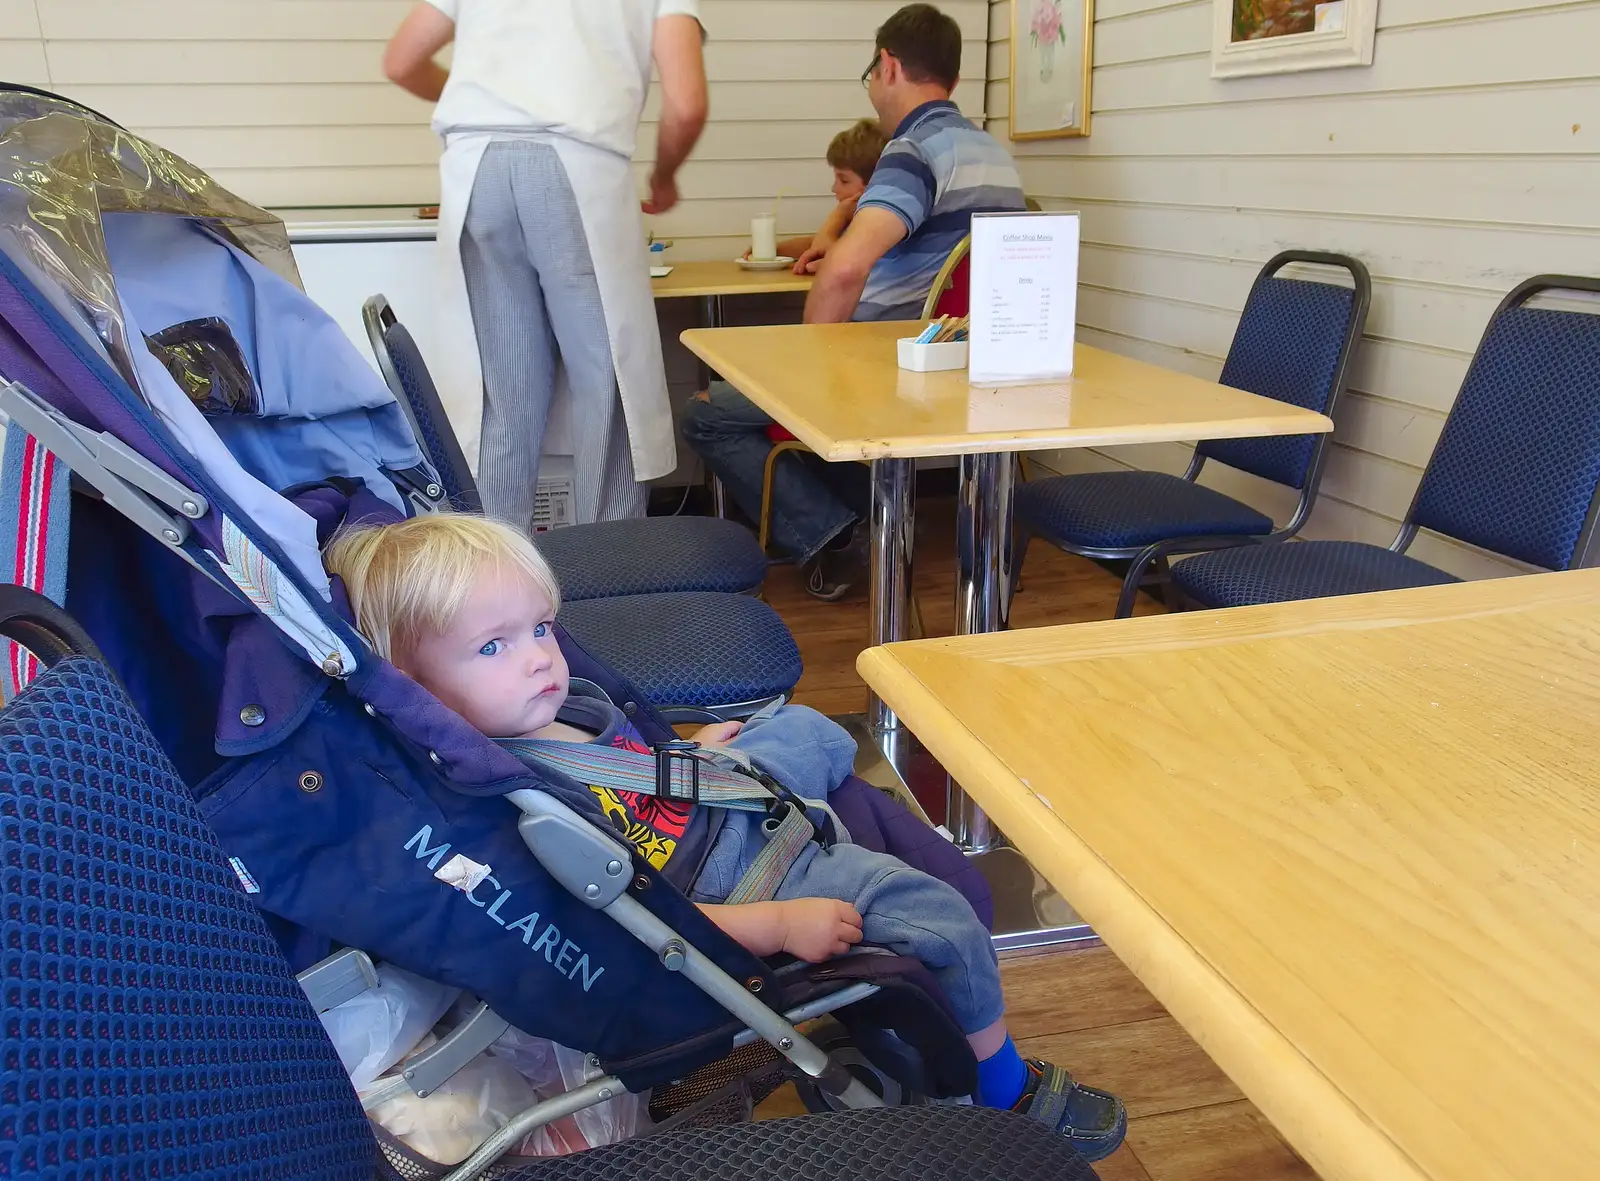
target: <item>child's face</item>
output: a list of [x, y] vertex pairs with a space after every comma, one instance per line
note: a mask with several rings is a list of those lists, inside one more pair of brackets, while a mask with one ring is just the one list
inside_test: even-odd
[[529, 737], [552, 724], [568, 695], [569, 671], [555, 639], [551, 605], [521, 571], [486, 569], [448, 632], [421, 637], [400, 667], [479, 730], [491, 737]]
[[860, 176], [850, 169], [833, 168], [832, 192], [837, 202], [843, 202], [860, 196], [867, 184]]

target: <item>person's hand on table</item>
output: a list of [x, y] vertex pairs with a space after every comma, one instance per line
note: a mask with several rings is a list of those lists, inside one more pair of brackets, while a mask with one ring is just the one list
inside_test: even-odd
[[825, 250], [812, 246], [800, 255], [792, 269], [795, 275], [814, 274], [825, 255]]
[[653, 173], [650, 179], [650, 196], [641, 203], [642, 211], [647, 214], [656, 215], [666, 213], [679, 202], [679, 192], [674, 177], [664, 177]]

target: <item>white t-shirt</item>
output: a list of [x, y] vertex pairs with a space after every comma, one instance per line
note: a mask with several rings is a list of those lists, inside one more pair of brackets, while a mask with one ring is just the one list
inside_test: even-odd
[[551, 131], [631, 158], [649, 86], [655, 21], [662, 16], [687, 15], [699, 20], [698, 0], [427, 0], [456, 23], [450, 76], [434, 113], [432, 127], [442, 135], [454, 129], [531, 129]]

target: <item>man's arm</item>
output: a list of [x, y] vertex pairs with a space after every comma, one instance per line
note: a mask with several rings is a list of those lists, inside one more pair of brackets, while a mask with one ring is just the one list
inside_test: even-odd
[[703, 29], [695, 17], [683, 14], [670, 14], [656, 19], [652, 52], [660, 81], [662, 104], [658, 128], [656, 159], [650, 180], [651, 196], [643, 205], [645, 213], [658, 214], [669, 210], [679, 201], [675, 178], [679, 168], [691, 152], [704, 127], [708, 112], [708, 95], [702, 47]]
[[807, 299], [804, 316], [805, 323], [847, 322], [853, 317], [869, 273], [878, 260], [905, 237], [908, 231], [900, 216], [884, 208], [870, 206], [858, 210], [843, 237], [826, 255]]
[[383, 58], [383, 72], [388, 79], [419, 98], [437, 103], [448, 77], [448, 72], [432, 59], [454, 38], [455, 22], [432, 4], [424, 0], [413, 7], [386, 46]]

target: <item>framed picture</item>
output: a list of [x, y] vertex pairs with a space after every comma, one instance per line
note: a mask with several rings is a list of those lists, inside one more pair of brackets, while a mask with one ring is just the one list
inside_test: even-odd
[[1093, 59], [1094, 0], [1012, 0], [1010, 89], [1011, 113], [1008, 135], [1014, 140], [1088, 136], [1089, 132]]
[[1378, 0], [1213, 0], [1212, 78], [1279, 74], [1320, 69], [1370, 65], [1373, 61]]

